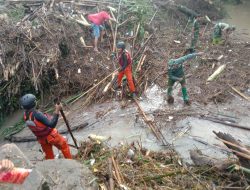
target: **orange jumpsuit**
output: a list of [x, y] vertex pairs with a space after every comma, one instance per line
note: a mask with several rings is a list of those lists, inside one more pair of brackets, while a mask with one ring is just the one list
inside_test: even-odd
[[121, 70], [118, 75], [118, 85], [121, 86], [121, 82], [124, 75], [126, 76], [128, 83], [131, 94], [135, 92], [135, 86], [133, 81], [132, 68], [132, 60], [130, 55], [128, 51], [124, 50], [119, 54], [119, 58], [118, 58], [120, 66], [121, 66]]
[[71, 155], [69, 147], [65, 138], [58, 133], [58, 132], [54, 127], [56, 126], [58, 119], [58, 115], [54, 115], [51, 119], [49, 115], [34, 110], [32, 111], [26, 111], [24, 115], [24, 119], [26, 123], [26, 124], [37, 138], [38, 141], [41, 145], [43, 151], [44, 151], [45, 155], [45, 159], [54, 159], [54, 155], [52, 147], [54, 146], [61, 150], [65, 158], [70, 159], [72, 159], [72, 155]]

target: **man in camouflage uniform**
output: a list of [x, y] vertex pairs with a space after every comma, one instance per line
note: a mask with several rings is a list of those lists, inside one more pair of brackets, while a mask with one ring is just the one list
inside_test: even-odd
[[226, 38], [227, 38], [229, 34], [235, 30], [235, 27], [233, 26], [228, 25], [230, 24], [224, 23], [217, 23], [214, 28], [213, 35], [213, 44], [223, 44], [225, 40], [222, 39], [223, 32], [225, 36], [226, 34]]
[[203, 52], [198, 52], [200, 53], [195, 53], [186, 55], [177, 59], [170, 59], [168, 63], [168, 87], [167, 92], [168, 98], [167, 100], [169, 104], [170, 104], [174, 103], [174, 99], [172, 95], [173, 86], [175, 82], [180, 82], [182, 87], [182, 93], [184, 102], [186, 105], [190, 105], [189, 97], [187, 91], [186, 85], [185, 76], [183, 68], [183, 64], [184, 62], [197, 56], [203, 54]]

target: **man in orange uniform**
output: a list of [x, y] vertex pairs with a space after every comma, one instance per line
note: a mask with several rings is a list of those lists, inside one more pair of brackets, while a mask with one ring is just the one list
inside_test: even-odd
[[121, 82], [124, 75], [126, 76], [128, 83], [131, 94], [132, 92], [132, 97], [134, 98], [136, 97], [135, 90], [135, 86], [133, 81], [132, 70], [132, 61], [131, 56], [127, 50], [125, 48], [125, 43], [122, 41], [117, 43], [117, 47], [119, 52], [119, 55], [118, 60], [121, 67], [118, 71], [119, 71], [118, 78], [118, 86], [121, 87]]
[[57, 129], [55, 129], [59, 116], [59, 112], [62, 108], [62, 106], [56, 104], [55, 107], [55, 111], [53, 115], [54, 116], [47, 115], [49, 114], [44, 114], [41, 112], [35, 109], [36, 107], [36, 97], [32, 94], [26, 94], [20, 99], [20, 103], [23, 109], [25, 110], [24, 115], [24, 119], [26, 124], [36, 137], [42, 148], [45, 154], [45, 159], [54, 159], [54, 155], [52, 147], [55, 146], [60, 150], [61, 150], [63, 154], [66, 159], [70, 159], [72, 158], [69, 147], [65, 138], [58, 133]]

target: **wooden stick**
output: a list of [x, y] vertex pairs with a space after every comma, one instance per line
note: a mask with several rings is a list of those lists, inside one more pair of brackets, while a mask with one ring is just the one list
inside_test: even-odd
[[113, 165], [115, 170], [116, 176], [118, 180], [119, 185], [122, 184], [121, 177], [120, 177], [118, 169], [115, 161], [113, 156], [111, 157]]
[[200, 118], [203, 119], [211, 121], [217, 123], [219, 123], [233, 127], [242, 129], [246, 130], [250, 130], [250, 127], [243, 126], [236, 124], [231, 123], [222, 121], [215, 119], [203, 117]]
[[141, 61], [142, 62], [139, 62], [137, 66], [136, 71], [141, 71], [141, 68], [144, 62], [147, 55], [144, 55]]
[[143, 47], [142, 47], [138, 50], [134, 56], [135, 59], [136, 57], [140, 52], [142, 48], [145, 47], [145, 46], [152, 37], [154, 34], [155, 33], [151, 34], [145, 42], [143, 46]]
[[133, 57], [134, 49], [135, 41], [136, 41], [139, 30], [140, 26], [140, 23], [138, 23], [135, 35], [135, 38], [133, 39], [132, 48], [131, 57]]
[[250, 97], [249, 97], [245, 95], [235, 88], [233, 86], [229, 85], [232, 89], [233, 90], [239, 95], [245, 99], [245, 100], [250, 101]]
[[250, 155], [250, 151], [248, 150], [244, 147], [242, 147], [238, 145], [231, 142], [225, 140], [218, 137], [216, 137], [216, 138], [224, 143], [237, 148], [241, 150], [242, 151], [243, 151], [248, 154]]
[[115, 73], [112, 74], [112, 79], [111, 80], [105, 87], [103, 91], [103, 94], [105, 94], [110, 88], [113, 81], [115, 77]]
[[248, 155], [244, 153], [231, 149], [230, 148], [231, 151], [237, 154], [237, 155], [249, 160], [250, 160], [250, 155]]
[[81, 95], [73, 101], [72, 100], [71, 104], [77, 101], [84, 96], [97, 87], [101, 84], [108, 78], [111, 76], [112, 76], [112, 74], [116, 72], [118, 69], [117, 69], [111, 73], [99, 82], [88, 90]]
[[148, 24], [149, 26], [155, 17], [158, 11], [159, 10], [156, 10], [153, 16]]
[[109, 180], [110, 190], [114, 190], [114, 183], [113, 178], [112, 175], [113, 177], [113, 173], [112, 169], [113, 171], [112, 166], [112, 159], [110, 158], [108, 159], [109, 163]]
[[147, 117], [145, 113], [140, 106], [137, 100], [135, 100], [136, 105], [137, 105], [140, 112], [143, 116], [144, 120], [148, 125], [149, 127], [152, 131], [158, 140], [160, 141], [161, 139], [159, 135], [156, 131], [154, 127], [151, 125], [150, 121]]
[[[114, 39], [112, 40], [114, 40], [113, 47], [113, 52], [115, 52], [116, 46], [117, 31], [118, 29], [118, 21], [120, 14], [120, 9], [122, 0], [120, 0], [119, 3], [118, 11], [117, 16], [117, 18], [115, 20], [117, 21], [115, 29]], [[112, 14], [112, 11], [111, 12]]]

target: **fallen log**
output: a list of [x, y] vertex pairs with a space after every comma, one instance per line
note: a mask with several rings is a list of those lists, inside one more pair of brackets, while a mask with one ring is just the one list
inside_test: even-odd
[[[5, 137], [5, 139], [10, 141], [13, 142], [28, 142], [35, 141], [38, 139], [33, 135], [31, 136], [21, 137], [15, 136], [11, 136]], [[74, 131], [79, 130], [89, 125], [88, 124], [87, 122], [76, 126], [73, 126], [71, 129], [71, 131]], [[58, 131], [60, 134], [64, 134], [68, 133], [68, 129], [66, 128], [62, 128], [64, 129], [58, 129]]]

